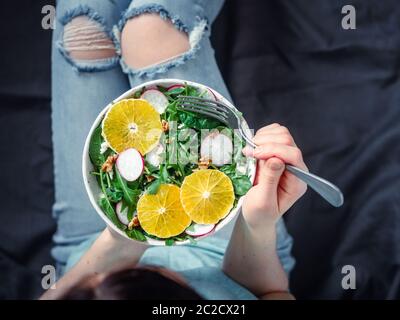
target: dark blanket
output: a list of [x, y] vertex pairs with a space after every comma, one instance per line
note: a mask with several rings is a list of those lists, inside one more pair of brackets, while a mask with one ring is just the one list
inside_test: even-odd
[[0, 142], [2, 153], [0, 160], [1, 175], [0, 193], [1, 205], [0, 214], [1, 218], [0, 229], [0, 299], [36, 298], [41, 291], [42, 265], [54, 264], [50, 256], [51, 237], [55, 230], [55, 225], [51, 215], [51, 208], [53, 200], [53, 181], [52, 150], [50, 124], [50, 59], [51, 31], [44, 31], [41, 27], [41, 9], [43, 5], [53, 3], [54, 1], [25, 0], [16, 2], [6, 1], [0, 2], [0, 41], [2, 45], [0, 64]]
[[[291, 279], [291, 288], [298, 298], [400, 298], [400, 124], [400, 54], [400, 7], [397, 1], [350, 1], [356, 7], [357, 30], [342, 30], [341, 25], [341, 9], [348, 1], [309, 0], [241, 1], [229, 1], [225, 9], [229, 11], [214, 29], [223, 28], [227, 41], [216, 43], [220, 61], [225, 64], [223, 70], [235, 102], [256, 129], [272, 121], [283, 124], [290, 129], [303, 152], [307, 164], [312, 171], [336, 183], [345, 193], [345, 205], [339, 209], [332, 208], [310, 190], [286, 215], [287, 225], [295, 240], [294, 252], [298, 262]], [[343, 290], [341, 285], [343, 265], [353, 265], [356, 270], [356, 290]]]
[[[219, 64], [236, 103], [254, 128], [258, 128], [268, 123], [279, 122], [290, 129], [303, 153], [310, 170], [331, 180], [341, 187], [345, 195], [345, 205], [339, 209], [331, 208], [311, 190], [286, 214], [287, 225], [295, 240], [294, 251], [297, 263], [291, 279], [292, 292], [299, 298], [327, 298], [332, 299], [355, 298], [399, 298], [400, 208], [400, 125], [400, 82], [399, 78], [400, 62], [400, 8], [395, 0], [370, 1], [366, 0], [350, 1], [357, 9], [357, 30], [341, 29], [341, 8], [349, 1], [309, 0], [228, 0], [213, 28], [213, 39]], [[40, 29], [41, 7], [50, 1], [25, 1], [2, 3], [0, 25], [0, 41], [4, 43], [0, 68], [0, 139], [3, 151], [0, 161], [2, 169], [0, 243], [0, 298], [32, 298], [40, 292], [41, 266], [51, 263], [49, 248], [54, 226], [51, 216], [53, 193], [51, 151], [49, 75], [50, 32]], [[356, 270], [356, 290], [343, 290], [341, 286], [343, 265], [353, 265]]]

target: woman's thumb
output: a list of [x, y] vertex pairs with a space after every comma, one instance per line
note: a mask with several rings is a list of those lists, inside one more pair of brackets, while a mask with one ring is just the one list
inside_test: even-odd
[[260, 172], [259, 173], [258, 184], [267, 190], [264, 191], [268, 192], [276, 192], [281, 176], [285, 169], [285, 165], [283, 161], [278, 158], [274, 157], [262, 162], [259, 167]]

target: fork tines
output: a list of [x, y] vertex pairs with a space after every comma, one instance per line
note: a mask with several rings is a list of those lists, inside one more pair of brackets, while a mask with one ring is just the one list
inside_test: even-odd
[[182, 110], [191, 111], [197, 113], [203, 114], [217, 119], [222, 122], [226, 122], [228, 118], [229, 114], [229, 109], [224, 105], [216, 101], [198, 97], [186, 96], [178, 96], [179, 102], [180, 100], [180, 105], [178, 105], [178, 109], [181, 108]]

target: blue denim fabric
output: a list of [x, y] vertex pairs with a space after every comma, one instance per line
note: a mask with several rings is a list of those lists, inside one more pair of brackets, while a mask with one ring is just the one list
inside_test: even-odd
[[[206, 238], [194, 244], [184, 246], [164, 247], [151, 247], [145, 251], [139, 263], [141, 265], [151, 265], [164, 267], [180, 273], [186, 280], [190, 286], [206, 299], [257, 299], [251, 292], [236, 283], [222, 272], [222, 264], [225, 251], [230, 240], [216, 236]], [[292, 245], [292, 239], [287, 232], [282, 218], [277, 224], [277, 254], [281, 262], [286, 273], [289, 275], [294, 265], [294, 260], [290, 253]], [[67, 262], [66, 271], [73, 267], [80, 258], [90, 247], [100, 234], [100, 233], [94, 235], [74, 250]]]
[[[77, 0], [62, 0], [57, 3], [57, 15], [56, 28], [53, 34], [52, 69], [52, 122], [55, 186], [55, 203], [53, 207], [53, 214], [58, 226], [54, 239], [55, 246], [52, 252], [53, 256], [60, 265], [58, 269], [62, 274], [62, 267], [75, 247], [106, 226], [90, 205], [83, 183], [81, 172], [81, 159], [84, 143], [92, 122], [94, 121], [100, 111], [113, 99], [130, 88], [128, 79], [119, 68], [117, 64], [105, 70], [108, 61], [87, 62], [91, 67], [91, 73], [71, 65], [72, 60], [67, 60], [61, 51], [63, 30], [64, 25], [77, 9], [84, 13], [87, 7], [91, 8], [104, 22], [104, 28], [111, 33], [113, 25], [117, 24], [120, 18], [121, 12], [127, 8], [129, 1], [125, 1], [127, 6], [122, 6], [122, 1], [115, 5], [111, 1]], [[94, 72], [98, 66], [101, 71]]]
[[[209, 38], [210, 26], [223, 4], [223, 0], [154, 0], [116, 0], [112, 1], [96, 0], [59, 0], [57, 4], [57, 22], [53, 37], [52, 67], [52, 119], [55, 177], [55, 201], [53, 213], [58, 225], [54, 240], [55, 246], [51, 252], [58, 263], [59, 276], [74, 265], [80, 257], [91, 245], [105, 225], [92, 207], [86, 194], [81, 175], [81, 159], [84, 142], [91, 125], [100, 111], [111, 101], [132, 87], [147, 81], [160, 78], [178, 78], [202, 83], [214, 88], [229, 99], [229, 95], [217, 65]], [[146, 12], [155, 12], [165, 19], [170, 19], [178, 29], [188, 33], [191, 45], [190, 50], [182, 55], [165, 62], [146, 68], [136, 70], [127, 66], [121, 56], [119, 35], [127, 20]], [[197, 246], [153, 247], [147, 250], [141, 261], [146, 264], [162, 265], [183, 273], [190, 279], [190, 270], [196, 269], [197, 281], [201, 273], [198, 268], [219, 268], [234, 222], [216, 234], [202, 241]], [[114, 42], [117, 53], [117, 57], [92, 61], [77, 61], [71, 58], [63, 46], [63, 27], [75, 17], [85, 15], [100, 24], [103, 31], [107, 33]], [[292, 240], [281, 221], [278, 225], [278, 254], [287, 273], [293, 268], [294, 261], [290, 254]]]

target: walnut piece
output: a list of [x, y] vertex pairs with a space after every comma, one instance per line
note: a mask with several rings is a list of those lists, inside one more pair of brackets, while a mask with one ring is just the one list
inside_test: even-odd
[[140, 225], [139, 220], [137, 216], [134, 216], [128, 225], [128, 229], [131, 230], [135, 227], [138, 227]]
[[163, 132], [167, 132], [169, 129], [169, 124], [166, 120], [162, 120], [161, 125], [162, 123], [162, 130]]
[[198, 163], [198, 167], [200, 170], [203, 169], [208, 169], [208, 167], [209, 167], [211, 163], [211, 159], [207, 158], [200, 158]]
[[118, 157], [118, 155], [112, 155], [107, 158], [107, 159], [103, 164], [101, 168], [102, 171], [107, 172], [111, 172], [113, 168], [113, 166], [116, 161]]
[[146, 178], [147, 182], [151, 182], [151, 181], [155, 180], [155, 177], [151, 175], [146, 175]]

